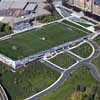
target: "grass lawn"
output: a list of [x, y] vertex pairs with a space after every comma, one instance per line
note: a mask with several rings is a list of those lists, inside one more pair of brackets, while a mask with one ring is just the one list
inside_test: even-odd
[[80, 56], [81, 57], [85, 58], [89, 57], [92, 52], [92, 47], [87, 43], [85, 43], [81, 45], [80, 46], [73, 49], [71, 51], [76, 54]]
[[75, 22], [85, 27], [89, 27], [92, 26], [92, 25], [84, 23], [79, 22]]
[[60, 54], [58, 55], [50, 60], [50, 61], [59, 66], [65, 68], [67, 68], [75, 63], [76, 61], [72, 58], [65, 54]]
[[59, 14], [58, 12], [54, 11], [53, 13], [47, 16], [40, 16], [35, 19], [41, 23], [45, 23], [57, 20], [62, 18]]
[[96, 57], [92, 62], [96, 67], [100, 75], [100, 55]]
[[[100, 82], [97, 81], [92, 77], [90, 71], [85, 68], [81, 68], [83, 67], [79, 68], [74, 72], [72, 74], [62, 85], [53, 92], [46, 95], [40, 98], [39, 100], [99, 100], [100, 99], [91, 99], [87, 98], [87, 99], [85, 98], [88, 97], [90, 95], [91, 97], [91, 90], [93, 94], [94, 91], [92, 91], [92, 87], [97, 86], [99, 87], [98, 90], [98, 96], [100, 92], [100, 83]], [[84, 95], [84, 98], [82, 99], [75, 99], [75, 96], [74, 99], [70, 99], [72, 94], [77, 91], [81, 91]]]
[[98, 23], [92, 20], [86, 18], [84, 17], [80, 17], [83, 19], [89, 22], [90, 22], [95, 25], [98, 24]]
[[[42, 28], [38, 29], [36, 29], [29, 31], [18, 34], [14, 36], [10, 39], [2, 41], [0, 41], [0, 53], [1, 53], [11, 58], [16, 60], [17, 59], [22, 58], [26, 56], [28, 56], [32, 54], [34, 54], [43, 50], [45, 50], [51, 48], [51, 47], [59, 45], [71, 40], [73, 40], [77, 38], [79, 38], [83, 36], [87, 35], [87, 29], [86, 31], [83, 27], [82, 29], [81, 27], [74, 24], [67, 21], [65, 21], [66, 23], [67, 24], [71, 26], [67, 26], [61, 23], [56, 23], [49, 25], [46, 26]], [[81, 29], [80, 31], [79, 29], [80, 27]], [[83, 28], [84, 31], [82, 31]], [[72, 27], [73, 26], [75, 27]]]
[[98, 35], [94, 40], [100, 47], [100, 35]]
[[33, 95], [34, 94], [35, 94], [40, 91], [46, 88], [56, 81], [59, 77], [60, 75], [61, 74], [51, 69], [45, 65], [37, 61], [32, 63], [31, 63], [27, 65], [27, 68], [25, 68], [19, 71], [15, 72], [15, 73], [10, 71], [9, 67], [6, 67], [8, 66], [1, 63], [0, 64], [0, 81], [4, 86], [11, 97], [12, 99], [10, 100], [23, 100], [28, 97]]
[[70, 22], [66, 20], [64, 20], [63, 23], [68, 24], [65, 26], [69, 27], [71, 24], [71, 28], [77, 28], [76, 31], [77, 29], [82, 30], [83, 33], [84, 31], [88, 33], [88, 34], [91, 33], [93, 32], [91, 32], [88, 30], [87, 30], [84, 28], [80, 26]]

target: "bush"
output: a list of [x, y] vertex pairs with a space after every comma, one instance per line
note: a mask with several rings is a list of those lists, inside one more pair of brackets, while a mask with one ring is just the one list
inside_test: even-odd
[[7, 24], [0, 23], [0, 36], [5, 36], [3, 35], [11, 34], [12, 30], [12, 28]]

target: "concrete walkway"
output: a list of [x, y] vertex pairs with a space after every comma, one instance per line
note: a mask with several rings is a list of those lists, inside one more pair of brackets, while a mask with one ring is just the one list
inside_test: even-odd
[[[94, 38], [94, 34], [93, 37], [89, 38], [91, 37], [88, 38], [91, 39], [83, 42], [84, 44], [85, 42], [89, 43], [93, 50], [93, 51], [90, 55], [89, 57], [85, 58], [83, 58], [75, 54], [68, 50], [71, 50], [69, 49], [64, 51], [64, 53], [68, 55], [76, 60], [76, 63], [69, 67], [70, 68], [65, 69], [61, 68], [62, 67], [56, 65], [52, 63], [46, 59], [44, 60], [43, 58], [43, 63], [50, 65], [48, 66], [56, 70], [61, 73], [61, 75], [57, 81], [46, 89], [45, 89], [42, 91], [24, 100], [37, 100], [42, 96], [48, 93], [53, 91], [58, 87], [65, 81], [63, 80], [66, 80], [75, 69], [83, 65], [89, 69], [93, 77], [98, 81], [100, 81], [100, 76], [96, 68], [92, 63], [91, 65], [91, 60], [96, 57], [96, 56], [100, 54], [100, 51], [98, 50], [99, 48], [97, 44], [96, 46], [96, 43], [91, 40]], [[79, 44], [74, 47], [71, 48], [75, 48], [81, 44], [83, 43], [81, 43]], [[97, 35], [99, 33], [95, 33], [97, 37]]]

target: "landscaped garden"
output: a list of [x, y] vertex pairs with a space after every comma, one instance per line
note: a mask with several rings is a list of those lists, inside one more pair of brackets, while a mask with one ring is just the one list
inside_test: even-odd
[[81, 19], [83, 19], [95, 25], [98, 24], [96, 21], [91, 20], [84, 17], [81, 17]]
[[46, 23], [57, 20], [63, 18], [58, 14], [59, 13], [55, 11], [55, 12], [47, 16], [40, 16], [36, 18], [37, 21], [41, 23]]
[[8, 66], [4, 64], [0, 63], [0, 83], [3, 84], [3, 85], [7, 91], [9, 95], [10, 97], [11, 95], [11, 100], [23, 100], [28, 97], [33, 95], [46, 88], [52, 84], [59, 78], [60, 75], [61, 74], [51, 69], [47, 66], [43, 64], [38, 61], [35, 62], [31, 63], [27, 65], [26, 64], [26, 68], [20, 69], [20, 70], [16, 72], [12, 72]]
[[36, 29], [21, 33], [16, 35], [9, 39], [2, 41], [0, 41], [0, 53], [1, 53], [11, 58], [17, 60], [15, 59], [20, 59], [22, 58], [36, 53], [50, 48], [64, 43], [81, 37], [86, 35], [90, 32], [85, 29], [79, 26], [67, 21], [64, 21], [60, 23], [56, 23], [48, 25], [39, 29]]
[[99, 55], [91, 62], [94, 64], [97, 69], [100, 75], [100, 55]]
[[83, 67], [79, 68], [74, 72], [72, 74], [61, 86], [51, 93], [48, 94], [40, 98], [39, 100], [100, 100], [100, 82], [99, 82], [94, 79], [89, 71], [90, 70], [88, 70], [82, 66]]
[[63, 68], [67, 68], [72, 65], [76, 62], [73, 58], [70, 57], [66, 54], [60, 54], [50, 60], [51, 62]]
[[81, 31], [83, 31], [89, 34], [89, 33], [93, 33], [91, 32], [88, 30], [87, 30], [84, 28], [80, 26], [73, 23], [66, 20], [64, 20], [63, 23], [65, 23], [68, 28], [69, 26], [72, 27], [73, 30], [73, 28], [77, 30], [77, 29]]
[[94, 40], [100, 47], [100, 35], [98, 35]]
[[76, 22], [77, 23], [85, 27], [89, 27], [93, 25], [91, 25], [86, 23]]
[[81, 57], [86, 58], [90, 56], [93, 51], [91, 46], [87, 43], [85, 43], [81, 45], [80, 46], [73, 49], [71, 51]]
[[[99, 55], [94, 59], [93, 59], [92, 63], [94, 64], [97, 69], [100, 75], [100, 55]], [[98, 35], [94, 40], [100, 47], [100, 35]]]

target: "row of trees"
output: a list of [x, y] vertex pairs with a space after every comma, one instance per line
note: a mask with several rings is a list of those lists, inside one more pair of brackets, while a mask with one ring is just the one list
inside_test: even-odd
[[71, 100], [100, 100], [100, 86], [98, 85], [94, 85], [90, 87], [88, 87], [81, 85], [77, 85], [74, 90], [74, 93], [72, 93], [71, 98]]
[[11, 34], [12, 30], [11, 26], [7, 25], [9, 24], [0, 23], [0, 35], [5, 34]]
[[50, 4], [46, 6], [43, 8], [50, 12], [50, 14], [49, 15], [45, 15], [37, 17], [37, 20], [42, 23], [50, 22], [61, 18], [61, 17], [57, 12], [53, 4], [53, 0], [47, 0], [47, 4], [48, 3]]

